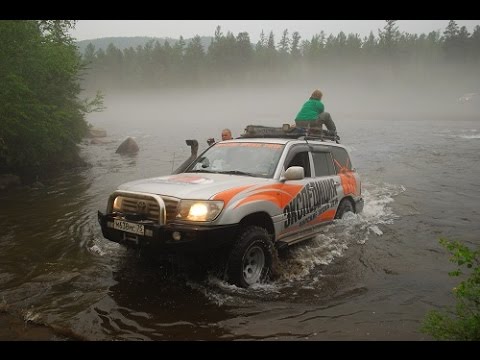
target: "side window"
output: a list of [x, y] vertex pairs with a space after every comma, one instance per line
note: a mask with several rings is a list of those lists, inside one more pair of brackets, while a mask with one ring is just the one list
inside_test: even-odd
[[329, 152], [313, 152], [312, 154], [313, 158], [315, 174], [316, 177], [324, 176], [328, 176], [335, 175], [334, 165], [332, 163], [332, 158]]
[[331, 151], [334, 159], [334, 162], [337, 173], [339, 173], [342, 168], [348, 170], [352, 170], [352, 166], [349, 155], [345, 149], [336, 147], [331, 147]]
[[305, 177], [311, 177], [310, 163], [308, 153], [308, 151], [304, 151], [298, 153], [288, 162], [286, 167], [284, 168], [286, 169], [292, 166], [300, 166], [304, 168], [305, 173]]

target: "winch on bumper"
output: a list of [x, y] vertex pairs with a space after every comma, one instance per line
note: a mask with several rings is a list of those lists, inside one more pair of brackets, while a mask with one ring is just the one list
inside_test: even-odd
[[200, 252], [222, 247], [232, 244], [239, 225], [228, 225], [188, 224], [181, 222], [169, 221], [167, 224], [167, 207], [163, 199], [159, 195], [124, 191], [115, 191], [109, 198], [106, 215], [98, 210], [98, 220], [101, 227], [103, 236], [109, 240], [134, 248], [142, 247], [157, 248], [164, 250], [187, 251]]

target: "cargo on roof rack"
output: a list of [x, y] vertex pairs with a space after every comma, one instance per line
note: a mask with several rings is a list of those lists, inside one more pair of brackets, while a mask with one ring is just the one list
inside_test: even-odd
[[285, 138], [298, 139], [327, 141], [334, 141], [339, 144], [340, 137], [336, 134], [328, 130], [320, 130], [309, 128], [293, 127], [289, 124], [285, 124], [281, 127], [276, 127], [256, 125], [249, 125], [245, 128], [245, 132], [239, 137], [244, 138]]

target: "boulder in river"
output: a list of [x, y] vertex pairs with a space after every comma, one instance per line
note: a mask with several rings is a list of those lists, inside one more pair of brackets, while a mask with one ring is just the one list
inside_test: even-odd
[[128, 137], [123, 141], [117, 149], [116, 152], [117, 153], [124, 155], [130, 155], [135, 154], [139, 151], [139, 147], [135, 141], [132, 137]]

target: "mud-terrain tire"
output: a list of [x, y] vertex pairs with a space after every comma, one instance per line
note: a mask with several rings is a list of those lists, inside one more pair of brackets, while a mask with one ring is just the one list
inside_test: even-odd
[[230, 254], [227, 266], [227, 272], [228, 282], [241, 287], [246, 288], [256, 283], [261, 283], [268, 280], [272, 271], [274, 248], [267, 231], [263, 228], [258, 226], [249, 226], [240, 233], [234, 246]]
[[335, 219], [342, 219], [346, 213], [350, 212], [354, 213], [354, 209], [352, 204], [350, 200], [347, 199], [343, 199], [340, 204], [337, 210], [335, 217]]

